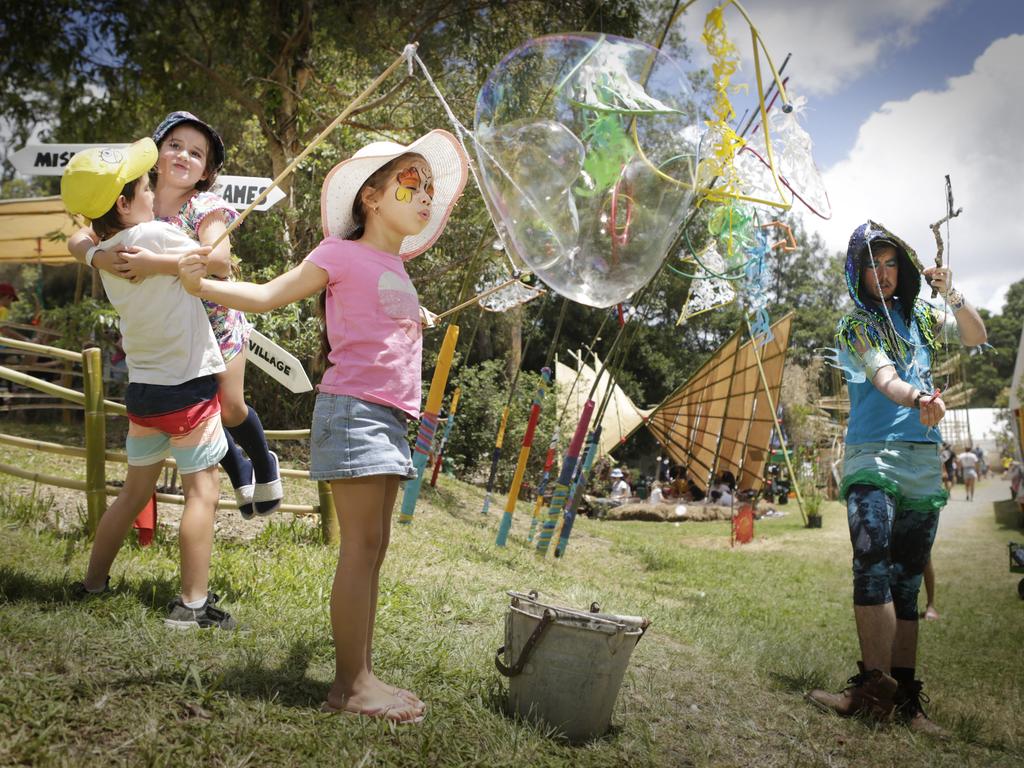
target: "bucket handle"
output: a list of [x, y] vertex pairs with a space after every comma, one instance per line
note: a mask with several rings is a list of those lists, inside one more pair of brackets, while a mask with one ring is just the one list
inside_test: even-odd
[[[650, 621], [648, 619], [644, 618], [643, 622], [640, 628], [640, 633], [636, 641], [637, 644], [642, 639], [650, 625]], [[597, 601], [593, 601], [589, 609], [590, 613], [598, 614], [602, 610], [600, 605]]]
[[497, 650], [495, 658], [495, 665], [500, 674], [506, 677], [511, 677], [519, 675], [525, 667], [534, 648], [548, 627], [556, 618], [556, 613], [549, 608], [544, 610], [543, 616], [524, 645], [516, 662], [510, 668], [501, 661], [507, 646], [502, 646]]

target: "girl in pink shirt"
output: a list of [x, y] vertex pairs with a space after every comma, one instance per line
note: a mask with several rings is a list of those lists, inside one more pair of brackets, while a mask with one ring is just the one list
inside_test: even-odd
[[179, 264], [180, 279], [190, 293], [245, 312], [265, 312], [322, 291], [329, 366], [319, 386], [311, 431], [311, 478], [330, 482], [341, 533], [341, 550], [329, 602], [336, 652], [336, 676], [323, 708], [404, 722], [421, 721], [426, 706], [415, 694], [381, 682], [372, 671], [372, 644], [380, 571], [389, 541], [392, 515], [400, 480], [414, 477], [406, 431], [407, 421], [419, 417], [422, 340], [417, 293], [404, 269], [404, 261], [423, 253], [440, 235], [467, 179], [467, 157], [455, 137], [437, 129], [406, 147], [392, 142], [374, 142], [331, 170], [324, 183], [320, 202], [325, 240], [298, 266], [264, 285], [208, 279], [203, 256], [184, 257]]

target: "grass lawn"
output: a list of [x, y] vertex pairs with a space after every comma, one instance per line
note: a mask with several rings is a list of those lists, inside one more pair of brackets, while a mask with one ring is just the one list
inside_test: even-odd
[[[493, 545], [503, 498], [482, 518], [482, 491], [449, 478], [423, 493], [411, 528], [397, 526], [383, 573], [374, 665], [380, 677], [418, 692], [430, 705], [425, 723], [404, 727], [317, 712], [333, 675], [333, 652], [326, 605], [337, 554], [320, 543], [316, 527], [283, 514], [247, 539], [220, 537], [215, 548], [211, 586], [247, 631], [175, 633], [162, 626], [163, 609], [177, 591], [176, 531], [162, 528], [153, 547], [125, 546], [113, 568], [111, 597], [70, 603], [66, 587], [83, 576], [89, 548], [72, 501], [0, 474], [0, 765], [644, 766], [1021, 766], [1024, 760], [1024, 607], [1007, 567], [1006, 542], [1023, 537], [1001, 480], [981, 484], [976, 502], [953, 501], [944, 513], [935, 553], [941, 620], [922, 625], [920, 674], [932, 699], [928, 714], [955, 733], [947, 744], [916, 736], [899, 726], [878, 727], [822, 714], [801, 698], [808, 687], [841, 688], [858, 658], [850, 602], [850, 550], [843, 508], [827, 505], [823, 530], [804, 530], [794, 505], [787, 517], [757, 522], [755, 543], [730, 550], [727, 523], [577, 522], [565, 559], [537, 561], [525, 541], [529, 510], [522, 504], [507, 548]], [[536, 727], [503, 716], [503, 680], [493, 667], [508, 601], [505, 590], [533, 590], [582, 609], [596, 599], [607, 612], [647, 615], [654, 623], [633, 654], [608, 736], [582, 747], [569, 747]], [[82, 476], [81, 462], [3, 446], [4, 461], [48, 473]], [[286, 482], [289, 501], [308, 503], [316, 498], [312, 483]], [[123, 468], [110, 464], [107, 476], [118, 477]]]

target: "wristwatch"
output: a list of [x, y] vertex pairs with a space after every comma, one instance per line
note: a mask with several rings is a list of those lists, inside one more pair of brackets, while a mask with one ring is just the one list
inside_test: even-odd
[[925, 393], [919, 390], [917, 395], [914, 399], [913, 403], [913, 407], [920, 410], [921, 405], [921, 401], [925, 394]]

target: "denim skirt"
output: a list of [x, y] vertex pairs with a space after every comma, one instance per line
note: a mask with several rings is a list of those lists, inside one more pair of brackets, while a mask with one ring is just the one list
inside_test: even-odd
[[310, 476], [313, 480], [330, 480], [356, 478], [377, 475], [398, 475], [406, 480], [415, 477], [407, 433], [407, 415], [395, 408], [362, 400], [348, 395], [339, 395], [320, 392], [316, 398], [311, 429]]

